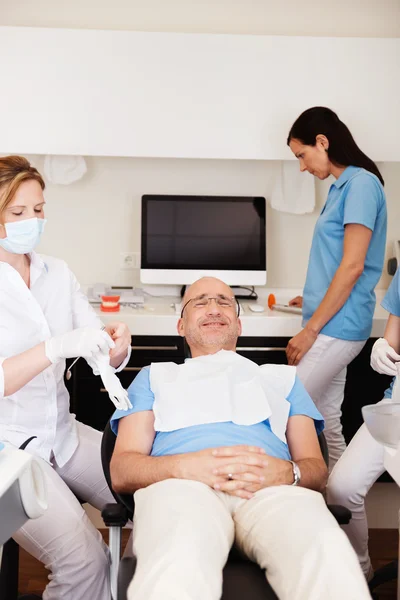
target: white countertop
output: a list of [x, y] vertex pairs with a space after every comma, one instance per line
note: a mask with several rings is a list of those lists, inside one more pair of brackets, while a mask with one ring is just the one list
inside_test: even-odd
[[[113, 313], [101, 312], [98, 306], [94, 308], [104, 323], [116, 320], [124, 321], [129, 327], [132, 335], [167, 335], [177, 335], [176, 325], [179, 318], [171, 304], [175, 302], [179, 303], [179, 299], [172, 297], [147, 298], [144, 307], [136, 308], [122, 305], [119, 312]], [[249, 302], [241, 299], [240, 303], [244, 310], [240, 317], [243, 329], [242, 336], [259, 337], [267, 336], [276, 337], [290, 337], [301, 331], [301, 315], [270, 310], [267, 305], [266, 299], [260, 298], [257, 303], [265, 305], [265, 311], [261, 313], [250, 312]], [[388, 314], [379, 304], [380, 300], [378, 296], [373, 322], [371, 337], [382, 337], [384, 332]]]

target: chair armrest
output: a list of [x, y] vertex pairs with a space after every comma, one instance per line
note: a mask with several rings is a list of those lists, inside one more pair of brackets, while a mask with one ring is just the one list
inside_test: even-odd
[[109, 503], [104, 506], [101, 513], [104, 522], [107, 527], [124, 527], [128, 520], [128, 512], [125, 506], [121, 504], [115, 503], [116, 504]]
[[341, 505], [327, 504], [327, 507], [337, 521], [339, 525], [345, 525], [349, 523], [352, 517], [351, 511], [347, 508]]

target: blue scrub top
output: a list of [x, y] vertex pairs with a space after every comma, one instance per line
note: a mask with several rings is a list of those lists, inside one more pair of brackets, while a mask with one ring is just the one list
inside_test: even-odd
[[[396, 272], [394, 277], [381, 304], [381, 306], [391, 314], [395, 316], [400, 317], [400, 266]], [[391, 398], [393, 386], [396, 377], [394, 377], [389, 388], [384, 392], [384, 398]]]
[[369, 338], [372, 327], [372, 320], [376, 301], [374, 289], [381, 275], [384, 260], [387, 223], [386, 201], [383, 187], [376, 176], [362, 168], [349, 166], [331, 186], [327, 199], [316, 224], [314, 232], [303, 296], [303, 327], [312, 316], [324, 297], [342, 259], [345, 229], [345, 225], [353, 223], [363, 225], [373, 232], [364, 264], [364, 271], [356, 283], [348, 299], [344, 305], [322, 329], [320, 333], [336, 338], [354, 341], [361, 341]]

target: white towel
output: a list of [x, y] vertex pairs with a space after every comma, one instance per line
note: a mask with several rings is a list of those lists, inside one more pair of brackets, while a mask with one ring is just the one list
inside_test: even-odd
[[87, 168], [85, 160], [82, 156], [70, 156], [46, 155], [44, 162], [44, 173], [49, 182], [56, 184], [68, 185], [82, 178], [87, 171]]
[[295, 368], [279, 365], [267, 365], [259, 366], [234, 352], [221, 350], [217, 353], [187, 360], [183, 365], [172, 363], [152, 363], [150, 370], [150, 385], [155, 397], [153, 408], [155, 419], [155, 431], [171, 431], [189, 426], [230, 421], [242, 425], [251, 425], [269, 419], [272, 431], [286, 444], [286, 428], [290, 405], [286, 398], [293, 386], [296, 373]]
[[275, 174], [271, 191], [270, 196], [271, 205], [274, 209], [294, 214], [303, 214], [313, 212], [315, 205], [315, 177], [307, 172], [300, 172], [298, 161], [277, 161], [274, 167]]

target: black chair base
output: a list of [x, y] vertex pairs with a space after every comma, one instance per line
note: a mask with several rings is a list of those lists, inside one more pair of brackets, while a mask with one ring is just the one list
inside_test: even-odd
[[133, 577], [136, 567], [136, 557], [127, 556], [122, 558], [119, 564], [118, 577], [118, 595], [117, 600], [127, 600], [127, 591], [130, 583]]
[[394, 560], [389, 563], [381, 567], [375, 571], [374, 576], [370, 581], [368, 585], [371, 592], [374, 592], [378, 586], [398, 578], [398, 560]]
[[[223, 591], [221, 600], [242, 600], [249, 597], [250, 588], [251, 590], [251, 600], [279, 600], [266, 579], [264, 572], [260, 569], [258, 565], [246, 559], [240, 559], [230, 558], [225, 566], [223, 573]], [[127, 590], [135, 572], [136, 564], [136, 557], [125, 556], [120, 562], [118, 576], [118, 600], [127, 600]], [[238, 556], [237, 551], [233, 549], [232, 556]]]
[[264, 571], [256, 564], [248, 560], [228, 560], [223, 571], [223, 592], [221, 600], [243, 600], [247, 598], [254, 600], [279, 600], [271, 587], [266, 578]]
[[3, 545], [3, 555], [0, 576], [0, 600], [42, 600], [42, 596], [31, 594], [18, 595], [19, 559], [19, 546], [12, 538]]
[[19, 565], [19, 546], [12, 538], [6, 542], [3, 547], [3, 551], [0, 575], [0, 598], [7, 600], [18, 600], [18, 587]]

